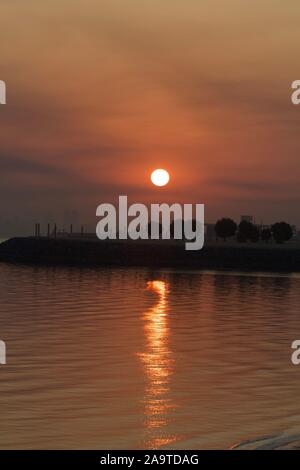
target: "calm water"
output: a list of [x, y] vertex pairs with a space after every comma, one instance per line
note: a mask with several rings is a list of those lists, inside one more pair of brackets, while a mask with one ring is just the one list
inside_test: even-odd
[[0, 367], [0, 448], [7, 448], [217, 448], [226, 448], [239, 441], [287, 430], [300, 431], [300, 368], [290, 363], [291, 342], [300, 337], [300, 278], [296, 276], [240, 275], [236, 274], [161, 272], [125, 270], [90, 270], [38, 268], [0, 264], [1, 313], [0, 318], [0, 338], [6, 342], [8, 364]]

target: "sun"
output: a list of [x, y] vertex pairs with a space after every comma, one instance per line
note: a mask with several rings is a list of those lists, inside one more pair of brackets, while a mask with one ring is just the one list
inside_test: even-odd
[[154, 185], [162, 187], [163, 186], [167, 185], [170, 179], [169, 173], [166, 170], [162, 169], [157, 169], [153, 171], [151, 175], [151, 180]]

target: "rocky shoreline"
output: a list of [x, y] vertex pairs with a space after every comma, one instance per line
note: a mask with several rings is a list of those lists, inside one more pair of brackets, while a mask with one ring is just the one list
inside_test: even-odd
[[259, 439], [251, 440], [243, 442], [232, 447], [232, 450], [300, 450], [300, 435], [296, 434], [282, 433], [283, 434], [276, 435], [266, 436]]

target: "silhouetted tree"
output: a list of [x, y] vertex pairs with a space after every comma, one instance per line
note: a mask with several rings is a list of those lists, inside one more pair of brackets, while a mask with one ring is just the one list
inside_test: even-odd
[[291, 239], [293, 235], [293, 232], [291, 227], [288, 223], [281, 221], [283, 222], [279, 222], [272, 225], [271, 230], [274, 238], [277, 243], [283, 243]]
[[272, 233], [270, 229], [269, 228], [265, 228], [261, 230], [261, 239], [267, 243], [272, 237]]
[[260, 235], [259, 229], [256, 225], [252, 224], [252, 229], [250, 237], [250, 241], [253, 242], [258, 242]]
[[215, 225], [215, 229], [216, 235], [226, 241], [227, 238], [235, 235], [237, 229], [237, 225], [232, 219], [228, 218], [223, 218], [219, 220], [218, 220], [216, 224]]
[[256, 225], [248, 221], [244, 220], [240, 222], [238, 232], [238, 241], [243, 242], [250, 240], [250, 241], [257, 242], [259, 239], [259, 230]]

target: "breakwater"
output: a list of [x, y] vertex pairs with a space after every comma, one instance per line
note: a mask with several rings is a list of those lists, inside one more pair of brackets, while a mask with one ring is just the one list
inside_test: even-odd
[[19, 263], [58, 265], [87, 266], [131, 266], [157, 268], [215, 269], [235, 270], [282, 271], [300, 271], [300, 248], [283, 245], [244, 245], [240, 244], [232, 245], [221, 244], [205, 245], [203, 249], [198, 251], [186, 251], [183, 242], [166, 241], [102, 241], [86, 239], [24, 237], [22, 238], [12, 238], [0, 244], [0, 261]]

